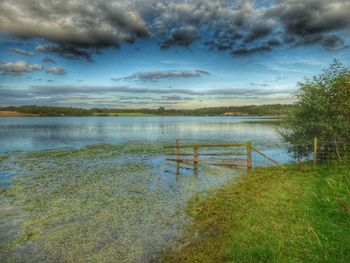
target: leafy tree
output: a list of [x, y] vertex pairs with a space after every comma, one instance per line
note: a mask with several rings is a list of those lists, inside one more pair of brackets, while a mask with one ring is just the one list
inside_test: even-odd
[[165, 112], [165, 108], [163, 107], [159, 107], [158, 110], [159, 115], [160, 114], [164, 114]]
[[311, 142], [314, 137], [318, 138], [320, 147], [328, 150], [339, 158], [341, 157], [341, 144], [350, 142], [350, 70], [346, 68], [339, 62], [336, 59], [332, 64], [319, 75], [298, 84], [298, 90], [295, 95], [297, 97], [297, 101], [294, 106], [292, 112], [285, 125], [282, 133], [286, 141], [292, 144], [291, 150], [299, 157], [307, 156], [312, 150], [312, 146]]

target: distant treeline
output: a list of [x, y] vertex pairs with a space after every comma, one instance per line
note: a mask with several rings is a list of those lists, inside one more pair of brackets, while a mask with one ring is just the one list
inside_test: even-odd
[[94, 113], [90, 110], [85, 109], [81, 108], [67, 107], [45, 106], [29, 105], [25, 105], [27, 106], [20, 106], [16, 107], [14, 106], [6, 107], [2, 107], [1, 106], [0, 111], [14, 111], [22, 113], [35, 114], [37, 114], [41, 116], [90, 116]]
[[181, 115], [190, 116], [231, 115], [241, 116], [242, 115], [288, 115], [294, 105], [280, 104], [270, 104], [268, 105], [257, 105], [241, 106], [219, 107], [213, 107], [194, 109], [184, 109], [180, 110], [176, 109], [166, 109], [163, 107], [156, 109], [109, 109], [105, 108], [101, 109], [96, 108], [91, 110], [97, 113], [142, 113], [146, 114], [165, 115]]
[[180, 110], [174, 109], [165, 109], [164, 107], [160, 107], [157, 109], [121, 109], [99, 108], [88, 109], [69, 107], [43, 106], [31, 105], [14, 107], [16, 106], [4, 107], [0, 107], [0, 111], [14, 111], [24, 113], [37, 114], [41, 116], [90, 116], [98, 114], [102, 116], [105, 115], [123, 113], [136, 113], [171, 116], [205, 116], [230, 115], [234, 116], [255, 115], [288, 115], [292, 108], [292, 105], [278, 104], [272, 104], [268, 105], [257, 105], [241, 106], [219, 107]]

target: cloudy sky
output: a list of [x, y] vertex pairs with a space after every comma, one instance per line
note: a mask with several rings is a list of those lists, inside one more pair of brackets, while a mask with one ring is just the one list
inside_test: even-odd
[[73, 0], [69, 1], [41, 0], [0, 0], [0, 106], [29, 104], [90, 107], [136, 108], [142, 107], [191, 108], [219, 106], [294, 102], [291, 93], [295, 90], [297, 82], [317, 74], [336, 58], [346, 65], [350, 67], [350, 0], [344, 0], [230, 0]]

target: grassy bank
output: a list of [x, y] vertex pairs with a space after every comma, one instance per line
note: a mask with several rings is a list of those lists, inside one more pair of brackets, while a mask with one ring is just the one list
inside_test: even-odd
[[188, 227], [185, 235], [178, 243], [177, 248], [166, 252], [162, 262], [350, 262], [350, 166], [345, 164], [336, 165], [321, 165], [317, 167], [292, 165], [286, 169], [276, 168], [264, 168], [258, 169], [219, 190], [193, 200], [188, 209], [193, 221]]

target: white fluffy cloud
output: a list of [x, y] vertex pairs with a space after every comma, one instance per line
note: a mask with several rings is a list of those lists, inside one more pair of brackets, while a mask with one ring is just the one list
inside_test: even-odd
[[5, 74], [17, 75], [21, 75], [23, 73], [33, 72], [36, 71], [41, 70], [43, 69], [42, 65], [36, 64], [29, 64], [25, 61], [19, 61], [15, 62], [11, 62], [1, 63], [0, 66], [0, 71], [1, 71]]

